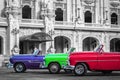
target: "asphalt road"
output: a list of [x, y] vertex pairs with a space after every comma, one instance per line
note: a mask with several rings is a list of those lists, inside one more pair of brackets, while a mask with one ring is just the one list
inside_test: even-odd
[[44, 69], [46, 70], [41, 69], [43, 70], [28, 70], [24, 73], [15, 73], [13, 69], [8, 69], [4, 67], [2, 68], [0, 68], [0, 80], [120, 80], [120, 71], [116, 72], [116, 71], [111, 74], [108, 74], [104, 75], [100, 72], [88, 72], [88, 74], [84, 76], [76, 76], [72, 73], [66, 73], [63, 71], [60, 72], [60, 74], [51, 74], [47, 71], [49, 70]]

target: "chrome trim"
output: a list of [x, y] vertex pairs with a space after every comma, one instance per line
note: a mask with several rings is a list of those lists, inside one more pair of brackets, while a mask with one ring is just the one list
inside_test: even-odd
[[63, 66], [63, 69], [75, 70], [74, 69], [75, 66], [72, 66], [68, 65], [67, 66]]
[[6, 66], [8, 69], [13, 68], [13, 64], [9, 62], [9, 63], [6, 64]]
[[38, 60], [16, 60], [13, 62], [24, 62], [35, 63], [40, 63], [40, 61]]
[[80, 60], [75, 62], [107, 62], [105, 61], [109, 62], [107, 61], [113, 62], [120, 61], [118, 60]]
[[39, 68], [48, 68], [45, 66], [45, 62], [41, 62], [39, 66]]

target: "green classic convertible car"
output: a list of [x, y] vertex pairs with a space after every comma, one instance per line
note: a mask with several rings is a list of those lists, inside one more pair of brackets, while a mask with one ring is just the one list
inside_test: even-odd
[[[75, 50], [75, 48], [71, 48], [65, 53], [51, 53], [46, 55], [44, 59], [45, 65], [44, 63], [44, 67], [46, 67], [49, 71], [49, 72], [53, 74], [61, 72], [59, 71], [64, 68], [67, 64], [69, 54]], [[69, 70], [65, 70], [65, 72], [71, 71]]]

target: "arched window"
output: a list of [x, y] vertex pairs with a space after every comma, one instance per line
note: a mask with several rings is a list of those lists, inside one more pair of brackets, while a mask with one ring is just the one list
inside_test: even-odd
[[58, 21], [63, 21], [63, 10], [61, 8], [57, 8], [55, 12], [56, 15], [55, 20]]
[[57, 36], [56, 38], [55, 36], [54, 43], [55, 49], [56, 51], [54, 52], [58, 53], [62, 52], [60, 53], [67, 52], [70, 47], [71, 43], [70, 39], [68, 37], [62, 36]]
[[113, 52], [120, 52], [120, 39], [119, 38], [115, 38], [111, 40], [110, 43], [110, 51]]
[[22, 10], [22, 18], [29, 19], [31, 19], [31, 8], [27, 5], [23, 7]]
[[111, 24], [118, 24], [118, 20], [117, 17], [118, 17], [116, 13], [112, 13], [111, 16]]
[[93, 51], [96, 47], [98, 44], [98, 40], [96, 38], [92, 37], [88, 37], [84, 39], [83, 42], [83, 51]]
[[92, 23], [92, 13], [90, 11], [86, 11], [84, 15], [85, 17], [85, 22], [88, 23]]

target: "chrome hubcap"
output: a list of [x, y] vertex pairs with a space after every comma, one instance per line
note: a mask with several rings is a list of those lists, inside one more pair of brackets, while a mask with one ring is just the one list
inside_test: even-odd
[[58, 67], [56, 65], [52, 65], [51, 67], [51, 71], [54, 73], [58, 71]]
[[19, 73], [20, 72], [23, 70], [23, 66], [21, 64], [17, 64], [19, 65], [16, 65], [16, 69]]
[[78, 74], [83, 74], [84, 72], [84, 66], [82, 65], [78, 65], [77, 67], [76, 65], [75, 72]]

